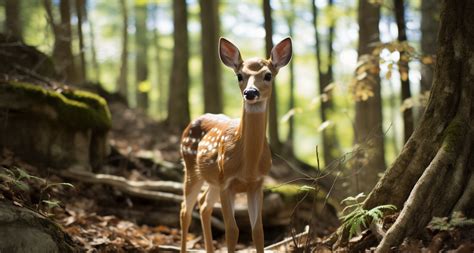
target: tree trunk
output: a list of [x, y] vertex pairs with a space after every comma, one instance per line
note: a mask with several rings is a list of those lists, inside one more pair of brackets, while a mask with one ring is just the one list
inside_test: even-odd
[[[295, 109], [295, 87], [294, 64], [295, 60], [293, 59], [289, 64], [289, 76], [290, 80], [289, 81], [290, 85], [289, 104], [288, 103], [289, 110]], [[288, 130], [287, 139], [285, 145], [285, 152], [291, 155], [295, 154], [294, 153], [294, 115], [288, 119]], [[292, 37], [294, 36], [294, 17], [295, 13], [294, 6], [294, 0], [290, 0], [288, 10], [289, 13], [287, 14], [286, 19], [289, 31], [289, 36]]]
[[405, 237], [416, 237], [433, 217], [447, 217], [454, 211], [461, 211], [468, 217], [474, 217], [474, 153], [472, 148], [474, 144], [474, 94], [472, 84], [474, 80], [474, 30], [473, 1], [465, 0], [445, 0], [442, 12], [438, 44], [436, 68], [432, 90], [428, 104], [420, 123], [404, 147], [401, 153], [369, 195], [363, 205], [366, 210], [384, 204], [395, 204], [401, 211], [397, 219], [378, 246], [378, 252], [388, 252], [391, 246], [399, 245]]
[[100, 82], [101, 73], [100, 70], [100, 66], [98, 63], [96, 49], [95, 42], [95, 38], [94, 25], [92, 21], [93, 20], [88, 19], [87, 5], [84, 11], [84, 17], [87, 21], [89, 25], [89, 36], [90, 40], [91, 58], [92, 68], [94, 71], [94, 79], [98, 82]]
[[6, 17], [5, 24], [5, 30], [7, 35], [9, 36], [13, 36], [18, 39], [22, 40], [23, 36], [22, 35], [22, 28], [21, 5], [21, 0], [5, 0], [5, 13]]
[[354, 173], [352, 185], [352, 193], [356, 193], [363, 192], [368, 193], [378, 181], [378, 174], [385, 170], [384, 147], [384, 138], [382, 114], [382, 109], [379, 62], [379, 56], [372, 56], [373, 46], [374, 43], [379, 42], [379, 34], [380, 6], [371, 3], [367, 0], [359, 0], [358, 14], [359, 30], [359, 41], [358, 49], [359, 61], [364, 63], [358, 68], [366, 68], [364, 73], [368, 74], [362, 79], [357, 81], [356, 86], [360, 85], [369, 86], [374, 95], [366, 100], [356, 99], [355, 108], [355, 120], [354, 125], [355, 135], [354, 142], [360, 148], [355, 157], [356, 161], [352, 170]]
[[160, 35], [161, 37], [158, 27], [159, 27], [158, 10], [158, 4], [156, 4], [153, 13], [153, 18], [155, 27], [153, 30], [153, 45], [155, 49], [156, 73], [157, 77], [158, 99], [158, 114], [161, 120], [166, 113], [166, 99], [164, 85], [164, 76], [162, 66], [161, 58]]
[[[399, 70], [401, 79], [401, 98], [402, 102], [411, 97], [409, 74], [408, 57], [409, 59], [408, 52], [402, 51], [400, 54], [400, 59], [398, 63]], [[395, 17], [397, 25], [398, 31], [398, 41], [403, 43], [407, 41], [405, 22], [405, 11], [404, 0], [394, 0], [394, 5]], [[412, 108], [407, 108], [403, 111], [404, 133], [404, 142], [407, 142], [410, 136], [412, 135], [414, 127], [414, 121], [413, 112]]]
[[121, 62], [120, 71], [117, 83], [118, 87], [118, 91], [126, 100], [128, 96], [128, 15], [127, 0], [120, 0], [120, 3], [122, 15], [122, 43]]
[[75, 66], [74, 59], [72, 51], [72, 38], [71, 25], [70, 0], [61, 0], [59, 3], [60, 12], [60, 16], [61, 20], [59, 24], [55, 23], [51, 4], [50, 0], [44, 0], [45, 7], [50, 23], [52, 27], [55, 39], [54, 43], [53, 52], [53, 59], [58, 72], [63, 76], [64, 81], [73, 83], [77, 81], [76, 71]]
[[[327, 43], [328, 56], [327, 61], [328, 62], [325, 70], [322, 65], [321, 52], [321, 42], [318, 30], [318, 10], [315, 1], [311, 1], [312, 5], [313, 22], [315, 31], [316, 62], [317, 66], [319, 86], [319, 91], [321, 98], [321, 105], [320, 112], [321, 122], [327, 122], [329, 113], [333, 110], [333, 102], [331, 96], [332, 90], [327, 90], [327, 86], [333, 82], [333, 73], [332, 69], [333, 59], [333, 43], [335, 27], [335, 17], [330, 17], [329, 33]], [[335, 125], [331, 125], [322, 131], [323, 158], [325, 166], [328, 166], [340, 156], [339, 146], [336, 134], [336, 129]], [[332, 6], [333, 4], [333, 0], [329, 0], [327, 5]]]
[[151, 85], [148, 79], [148, 52], [147, 23], [147, 10], [148, 4], [136, 4], [135, 9], [136, 45], [136, 49], [137, 53], [136, 58], [135, 72], [136, 78], [136, 91], [137, 107], [147, 112], [149, 105], [149, 101], [148, 95], [151, 89]]
[[[272, 82], [273, 88], [272, 93], [269, 104], [269, 139], [270, 145], [272, 152], [279, 154], [282, 150], [282, 145], [279, 138], [278, 121], [277, 96], [277, 91], [276, 86], [274, 81]], [[265, 31], [265, 48], [266, 54], [269, 58], [273, 45], [272, 37], [273, 35], [273, 30], [272, 11], [270, 3], [270, 0], [263, 0], [264, 27]]]
[[[421, 5], [421, 51], [424, 56], [433, 57], [436, 53], [437, 46], [436, 39], [439, 28], [439, 24], [440, 4], [438, 1], [426, 0], [422, 0]], [[433, 78], [433, 72], [434, 64], [421, 64], [421, 93], [428, 91], [431, 89]]]
[[174, 129], [178, 129], [182, 130], [188, 124], [190, 119], [189, 100], [189, 71], [188, 67], [189, 53], [188, 45], [189, 47], [187, 28], [187, 6], [185, 0], [177, 0], [173, 2], [173, 11], [174, 15], [173, 19], [175, 32], [173, 34], [174, 41], [173, 58], [172, 70], [170, 80], [169, 88], [168, 113], [167, 122], [170, 127]]
[[87, 79], [86, 70], [85, 48], [83, 32], [82, 26], [84, 21], [84, 10], [86, 7], [86, 0], [76, 0], [75, 3], [76, 11], [78, 22], [77, 26], [78, 26], [79, 49], [80, 61], [80, 70], [79, 68], [80, 73], [78, 79], [79, 82], [83, 82]]
[[204, 111], [210, 113], [221, 113], [223, 109], [222, 100], [221, 77], [221, 68], [217, 49], [218, 47], [219, 23], [219, 12], [218, 14], [219, 5], [218, 1], [200, 0], [201, 35], [202, 67], [204, 107]]

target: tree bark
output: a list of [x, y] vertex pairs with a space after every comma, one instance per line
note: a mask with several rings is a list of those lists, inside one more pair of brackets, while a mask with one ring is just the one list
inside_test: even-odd
[[92, 21], [93, 20], [88, 19], [88, 15], [87, 6], [84, 10], [84, 17], [89, 25], [89, 34], [91, 54], [91, 58], [92, 68], [94, 71], [94, 77], [95, 81], [100, 82], [101, 73], [100, 70], [100, 65], [98, 64], [97, 53], [96, 54], [95, 38], [94, 25]]
[[[439, 28], [439, 21], [440, 1], [422, 0], [421, 5], [421, 49], [423, 56], [435, 57], [437, 46], [436, 39]], [[422, 93], [430, 90], [432, 85], [433, 77], [434, 64], [421, 64], [421, 91]]]
[[22, 0], [5, 0], [5, 13], [6, 17], [5, 24], [5, 30], [7, 35], [9, 36], [13, 36], [21, 41], [23, 37], [22, 30], [21, 4]]
[[[408, 57], [409, 59], [408, 52], [402, 51], [400, 54], [400, 59], [398, 63], [398, 66], [401, 78], [401, 98], [402, 102], [411, 97], [409, 74]], [[394, 0], [394, 5], [395, 17], [397, 25], [398, 31], [398, 42], [406, 42], [407, 40], [406, 30], [405, 23], [405, 11], [404, 0]], [[407, 108], [403, 111], [404, 133], [404, 142], [407, 142], [410, 136], [412, 135], [414, 127], [414, 121], [413, 112], [412, 108]]]
[[[311, 1], [315, 36], [316, 60], [319, 85], [319, 93], [321, 97], [320, 118], [323, 123], [328, 121], [330, 112], [332, 111], [334, 107], [331, 96], [332, 90], [327, 90], [327, 86], [333, 82], [333, 72], [332, 68], [333, 62], [333, 43], [335, 27], [335, 17], [330, 17], [331, 21], [329, 27], [327, 45], [328, 55], [326, 68], [323, 68], [321, 54], [321, 42], [318, 30], [318, 9], [315, 1]], [[328, 166], [340, 156], [339, 146], [337, 138], [335, 125], [331, 125], [322, 131], [322, 135], [323, 159], [325, 166]], [[329, 0], [327, 5], [332, 6], [333, 4], [333, 0]]]
[[473, 188], [474, 178], [474, 153], [472, 148], [474, 144], [474, 90], [472, 86], [474, 79], [474, 17], [471, 13], [474, 9], [474, 2], [467, 0], [446, 0], [443, 7], [438, 42], [437, 58], [433, 86], [426, 110], [418, 126], [391, 167], [387, 171], [369, 195], [363, 205], [363, 209], [369, 209], [384, 204], [395, 204], [401, 211], [397, 219], [378, 246], [377, 252], [387, 252], [391, 246], [398, 245], [407, 237], [416, 237], [433, 217], [447, 217], [454, 211], [461, 211], [468, 217], [473, 217], [474, 192]]
[[174, 129], [178, 129], [182, 130], [188, 124], [190, 119], [189, 100], [189, 67], [188, 69], [189, 52], [188, 45], [189, 47], [187, 28], [187, 6], [185, 0], [177, 0], [173, 2], [173, 11], [174, 15], [173, 20], [175, 30], [173, 36], [174, 40], [173, 59], [172, 69], [169, 86], [168, 111], [167, 124]]
[[136, 91], [137, 107], [147, 112], [149, 105], [149, 101], [148, 94], [151, 89], [151, 85], [148, 79], [148, 49], [147, 26], [147, 12], [148, 4], [136, 4], [135, 7], [136, 47], [137, 54], [136, 59], [135, 65], [136, 87]]
[[[360, 151], [355, 156], [356, 161], [352, 170], [354, 173], [351, 192], [356, 194], [362, 192], [368, 193], [375, 185], [379, 179], [378, 174], [385, 170], [384, 147], [384, 138], [382, 114], [382, 107], [381, 90], [379, 72], [379, 57], [371, 55], [374, 48], [373, 44], [380, 41], [379, 34], [380, 6], [371, 3], [367, 0], [359, 0], [358, 12], [359, 32], [359, 43], [358, 48], [359, 62], [364, 62], [363, 67], [367, 69], [365, 78], [357, 81], [356, 85], [364, 85], [369, 86], [374, 95], [366, 100], [356, 100], [355, 107], [355, 120], [354, 124], [355, 136], [355, 144], [360, 147]], [[359, 184], [360, 183], [363, 179], [363, 183]]]
[[[295, 87], [294, 64], [295, 60], [293, 59], [289, 64], [289, 77], [290, 89], [289, 100], [288, 104], [289, 110], [295, 109]], [[285, 152], [291, 154], [289, 155], [294, 155], [294, 134], [295, 130], [294, 123], [294, 115], [289, 118], [288, 123], [288, 132], [286, 141], [285, 146]], [[294, 6], [294, 0], [289, 0], [288, 12], [290, 12], [286, 15], [286, 19], [289, 31], [289, 36], [292, 37], [294, 36], [294, 17], [295, 13]]]
[[120, 4], [122, 16], [122, 43], [121, 62], [119, 75], [117, 83], [118, 85], [118, 91], [126, 100], [128, 96], [128, 15], [127, 0], [120, 0]]
[[[269, 139], [270, 145], [272, 152], [280, 154], [282, 150], [282, 145], [279, 138], [278, 114], [277, 101], [277, 91], [276, 86], [274, 80], [272, 83], [273, 88], [272, 93], [269, 104]], [[263, 8], [262, 6], [264, 17], [265, 41], [265, 51], [267, 56], [270, 57], [271, 51], [273, 47], [273, 43], [272, 39], [273, 33], [273, 28], [272, 11], [270, 3], [270, 0], [263, 0]]]
[[86, 7], [86, 0], [75, 0], [75, 5], [76, 13], [78, 21], [77, 27], [78, 27], [79, 50], [80, 62], [80, 66], [79, 70], [78, 81], [82, 83], [83, 82], [87, 79], [86, 68], [85, 49], [84, 36], [82, 27], [84, 20], [84, 10]]
[[218, 14], [219, 5], [219, 1], [200, 0], [201, 36], [202, 64], [204, 111], [210, 113], [222, 113], [223, 108], [222, 101], [221, 74], [221, 68], [217, 49], [218, 47], [219, 23], [219, 12]]
[[51, 2], [50, 0], [44, 0], [45, 7], [50, 23], [52, 27], [55, 39], [54, 43], [53, 52], [53, 59], [58, 72], [63, 76], [64, 81], [73, 83], [77, 82], [77, 76], [72, 49], [72, 38], [71, 25], [70, 0], [61, 0], [59, 3], [60, 15], [61, 23], [56, 23], [54, 19]]
[[153, 18], [155, 27], [153, 30], [153, 45], [155, 49], [156, 73], [157, 77], [158, 99], [158, 114], [161, 120], [166, 113], [166, 100], [164, 82], [164, 72], [162, 68], [163, 66], [161, 60], [161, 54], [160, 37], [159, 24], [158, 9], [159, 7], [157, 3], [153, 12]]

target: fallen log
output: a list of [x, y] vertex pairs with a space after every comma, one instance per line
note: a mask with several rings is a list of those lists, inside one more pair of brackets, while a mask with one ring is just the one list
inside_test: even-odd
[[160, 201], [164, 201], [176, 203], [181, 203], [183, 199], [181, 195], [175, 193], [182, 189], [182, 187], [180, 183], [164, 181], [155, 181], [157, 182], [145, 181], [141, 182], [128, 180], [122, 177], [104, 174], [96, 174], [84, 171], [78, 171], [64, 170], [59, 172], [60, 175], [64, 177], [88, 183], [101, 184], [112, 186], [123, 192], [132, 196], [155, 200]]

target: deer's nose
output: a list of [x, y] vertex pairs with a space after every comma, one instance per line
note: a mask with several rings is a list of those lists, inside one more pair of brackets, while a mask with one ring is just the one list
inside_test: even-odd
[[250, 89], [245, 89], [243, 93], [245, 99], [248, 100], [254, 100], [255, 98], [260, 96], [260, 94], [258, 90], [254, 88], [248, 88]]

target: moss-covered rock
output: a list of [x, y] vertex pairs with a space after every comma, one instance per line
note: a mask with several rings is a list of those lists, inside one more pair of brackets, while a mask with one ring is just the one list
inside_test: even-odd
[[[11, 82], [0, 82], [0, 108], [11, 108], [25, 110], [29, 110], [34, 113], [41, 113], [53, 120], [57, 120], [61, 123], [72, 128], [81, 129], [89, 129], [108, 130], [111, 126], [111, 116], [105, 100], [97, 95], [92, 93], [78, 90], [74, 91], [65, 91], [61, 93], [43, 88], [37, 85], [21, 82], [9, 81]], [[44, 111], [38, 110], [38, 107], [51, 108], [54, 112], [48, 109]]]
[[8, 148], [18, 155], [33, 163], [50, 166], [54, 168], [68, 168], [78, 165], [83, 168], [98, 167], [109, 153], [109, 148], [107, 142], [107, 133], [111, 126], [111, 116], [106, 101], [98, 95], [88, 92], [76, 90], [67, 90], [60, 92], [29, 83], [12, 81], [0, 81], [0, 132], [0, 149]]

